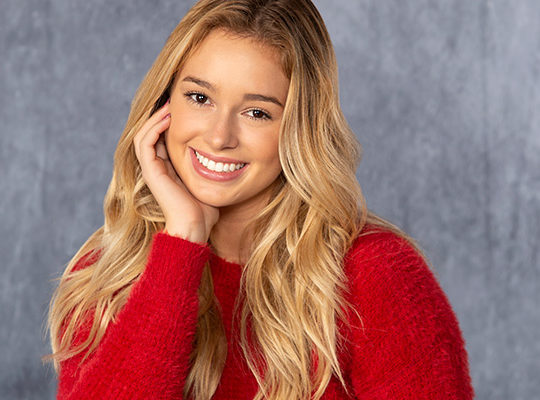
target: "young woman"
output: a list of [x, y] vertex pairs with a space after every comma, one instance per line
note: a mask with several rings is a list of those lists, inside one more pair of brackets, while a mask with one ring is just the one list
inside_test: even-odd
[[53, 360], [59, 376], [58, 399], [441, 399], [471, 399], [473, 395], [463, 338], [454, 312], [422, 254], [411, 238], [367, 209], [355, 173], [361, 150], [339, 107], [336, 59], [327, 30], [317, 10], [309, 0], [200, 0], [174, 30], [138, 90], [115, 155], [113, 176], [104, 202], [105, 222], [71, 259], [50, 302], [49, 323], [53, 353], [44, 358]]

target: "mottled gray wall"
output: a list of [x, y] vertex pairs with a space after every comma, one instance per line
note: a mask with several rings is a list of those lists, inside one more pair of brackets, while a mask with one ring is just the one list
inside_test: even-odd
[[[341, 98], [344, 112], [364, 147], [364, 158], [357, 173], [371, 208], [417, 238], [433, 262], [439, 278], [457, 314], [466, 342], [477, 399], [533, 399], [540, 390], [539, 296], [540, 164], [540, 3], [534, 0], [447, 0], [443, 1], [317, 0], [334, 42], [340, 68]], [[47, 305], [55, 284], [51, 281], [92, 232], [102, 224], [102, 200], [111, 176], [113, 151], [126, 120], [134, 92], [173, 28], [191, 5], [193, 1], [0, 0], [0, 169], [2, 182], [0, 240], [2, 262], [0, 324], [0, 399], [52, 399], [57, 388], [51, 368], [42, 366], [39, 357], [50, 350], [42, 334]]]

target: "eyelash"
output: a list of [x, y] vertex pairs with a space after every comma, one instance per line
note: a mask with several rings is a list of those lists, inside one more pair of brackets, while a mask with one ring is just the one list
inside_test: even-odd
[[[200, 95], [206, 97], [208, 100], [208, 95], [207, 97], [204, 93], [198, 92], [187, 92], [183, 94], [187, 99], [189, 101], [200, 107], [204, 106], [204, 103], [201, 103], [193, 99], [191, 96], [196, 95]], [[262, 113], [263, 117], [259, 118], [250, 116], [248, 114], [248, 118], [252, 119], [257, 121], [272, 120], [272, 119], [271, 115], [267, 112], [261, 109], [252, 109], [248, 111], [258, 111]]]

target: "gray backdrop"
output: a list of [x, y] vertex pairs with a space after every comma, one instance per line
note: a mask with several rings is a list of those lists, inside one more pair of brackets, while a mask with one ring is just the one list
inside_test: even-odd
[[[540, 162], [540, 3], [534, 0], [447, 0], [443, 1], [317, 0], [338, 54], [343, 110], [364, 147], [364, 158], [357, 173], [370, 208], [402, 227], [423, 245], [457, 314], [465, 338], [477, 399], [533, 399], [540, 390], [539, 298]], [[168, 36], [193, 2], [188, 0], [134, 1], [0, 0], [0, 167], [2, 183], [0, 236], [1, 264], [0, 355], [0, 399], [53, 399], [57, 385], [50, 366], [42, 366], [39, 357], [51, 349], [42, 335], [47, 306], [55, 284], [51, 281], [92, 232], [103, 223], [102, 201], [111, 176], [114, 149], [125, 123], [134, 92]]]

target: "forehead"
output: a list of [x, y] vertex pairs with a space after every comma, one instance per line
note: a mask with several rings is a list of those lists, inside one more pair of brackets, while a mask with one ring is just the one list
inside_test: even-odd
[[280, 53], [278, 49], [264, 42], [262, 39], [250, 36], [243, 36], [220, 28], [216, 28], [208, 33], [189, 58], [190, 59], [203, 56], [209, 56], [208, 52], [221, 53], [225, 53], [228, 51], [239, 51], [241, 48], [246, 53], [249, 49], [253, 53], [258, 53], [280, 65]]
[[270, 90], [276, 94], [286, 95], [289, 81], [284, 72], [281, 63], [281, 55], [277, 49], [269, 46], [251, 37], [242, 37], [226, 31], [216, 29], [208, 34], [207, 36], [187, 59], [180, 72], [179, 76], [194, 75], [200, 78], [213, 83], [219, 88], [221, 86], [225, 87], [233, 84], [237, 87], [241, 83], [249, 86], [251, 90], [255, 88], [266, 91]]

